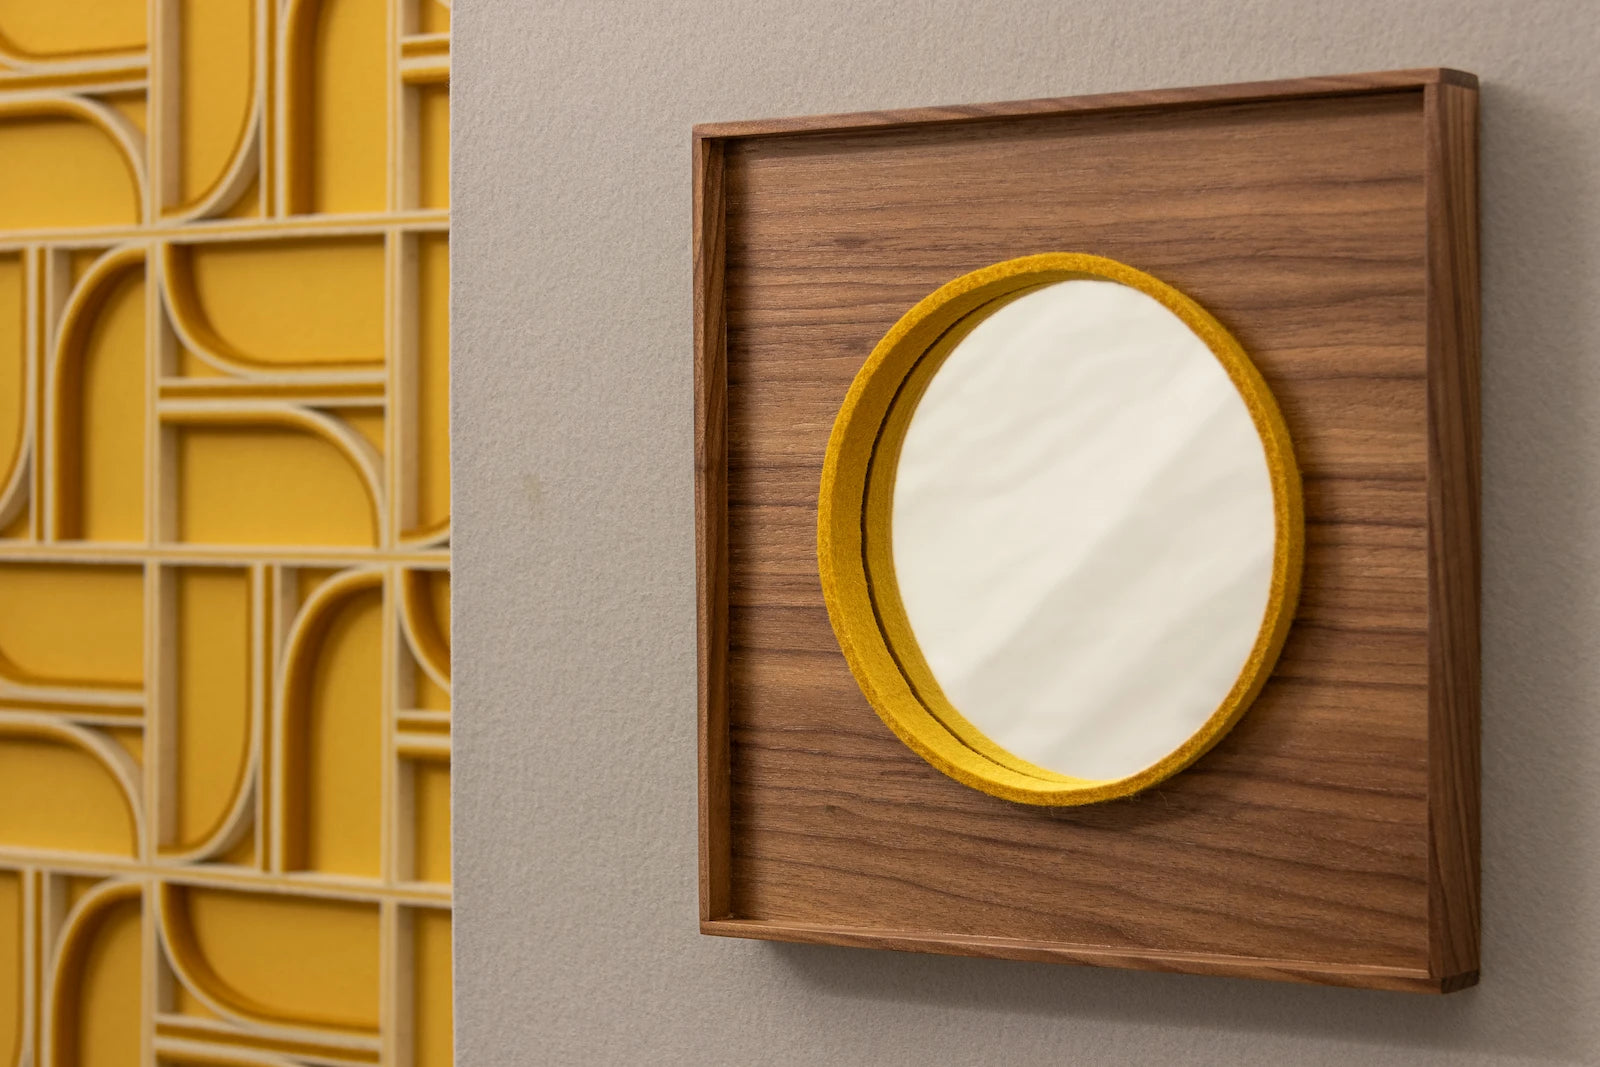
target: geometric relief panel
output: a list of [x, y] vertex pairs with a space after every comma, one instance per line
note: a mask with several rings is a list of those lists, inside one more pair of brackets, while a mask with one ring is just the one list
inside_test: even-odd
[[451, 1062], [449, 331], [449, 2], [435, 0], [0, 0], [0, 1065], [442, 1065]]

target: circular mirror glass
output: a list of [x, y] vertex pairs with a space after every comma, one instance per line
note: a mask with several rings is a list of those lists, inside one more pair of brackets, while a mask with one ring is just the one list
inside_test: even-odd
[[1243, 397], [1205, 341], [1151, 296], [1115, 281], [1077, 278], [1032, 289], [981, 320], [944, 356], [914, 408], [900, 444], [891, 507], [892, 563], [905, 616], [928, 669], [950, 705], [1003, 749], [1047, 770], [1085, 779], [1116, 779], [1135, 774], [1182, 746], [1224, 703], [1254, 649], [1270, 601], [1276, 534], [1273, 488], [1263, 442]]
[[866, 360], [841, 408], [825, 456], [818, 512], [818, 562], [824, 597], [841, 650], [870, 704], [903, 742], [944, 773], [978, 789], [1027, 804], [1080, 804], [1127, 795], [1178, 772], [1222, 737], [1261, 691], [1286, 637], [1298, 592], [1304, 545], [1300, 485], [1284, 421], [1263, 378], [1234, 338], [1197, 303], [1150, 275], [1103, 257], [1062, 253], [1007, 261], [952, 281], [908, 311]]

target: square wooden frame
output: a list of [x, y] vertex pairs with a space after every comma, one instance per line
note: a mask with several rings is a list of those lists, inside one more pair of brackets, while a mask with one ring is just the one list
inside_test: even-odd
[[[693, 141], [701, 931], [707, 934], [1437, 992], [1473, 985], [1478, 975], [1478, 624], [1479, 540], [1477, 79], [1454, 70], [1419, 70], [1190, 89], [698, 126]], [[873, 343], [917, 298], [958, 274], [1006, 257], [1042, 251], [1095, 251], [1149, 270], [1200, 300], [1240, 338], [1280, 397], [1307, 484], [1307, 588], [1283, 660], [1246, 721], [1192, 769], [1137, 797], [1078, 809], [1032, 809], [987, 797], [943, 777], [897, 743], [855, 689], [826, 623], [813, 552], [816, 480], [833, 410]]]

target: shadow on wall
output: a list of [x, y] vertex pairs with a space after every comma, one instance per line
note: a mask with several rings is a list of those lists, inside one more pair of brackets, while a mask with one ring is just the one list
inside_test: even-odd
[[1594, 751], [1600, 728], [1589, 719], [1600, 680], [1593, 635], [1600, 631], [1600, 568], [1585, 565], [1600, 548], [1600, 509], [1594, 506], [1600, 457], [1600, 335], [1593, 294], [1578, 287], [1595, 276], [1600, 214], [1572, 209], [1592, 202], [1593, 183], [1574, 122], [1539, 95], [1503, 87], [1487, 76], [1482, 83], [1484, 538], [1483, 657], [1483, 980], [1478, 987], [1442, 998], [1297, 986], [776, 944], [763, 946], [801, 982], [827, 995], [977, 1012], [1075, 1018], [1216, 1032], [1341, 1040], [1383, 1048], [1456, 1049], [1585, 1063], [1596, 1052], [1584, 989], [1600, 951], [1600, 817], [1588, 754]]

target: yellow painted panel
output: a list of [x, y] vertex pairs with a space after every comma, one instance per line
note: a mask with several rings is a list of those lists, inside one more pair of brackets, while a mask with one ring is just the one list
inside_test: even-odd
[[136, 839], [128, 798], [106, 765], [79, 746], [54, 737], [34, 736], [12, 732], [0, 723], [0, 849], [11, 847], [105, 854], [128, 857], [135, 853]]
[[[0, 485], [20, 490], [0, 503], [0, 689], [0, 745], [0, 1067], [14, 1061], [20, 1031], [42, 1023], [55, 1067], [139, 1062], [158, 987], [181, 1022], [167, 1036], [202, 1037], [215, 1051], [158, 1054], [157, 1062], [381, 1061], [380, 1048], [423, 1067], [450, 1063], [449, 761], [393, 751], [385, 731], [442, 739], [448, 721], [405, 710], [448, 711], [449, 565], [448, 235], [431, 231], [450, 201], [448, 83], [403, 75], [400, 57], [447, 57], [448, 41], [394, 39], [449, 32], [447, 0], [160, 0], [7, 0], [0, 0], [0, 67], [16, 67], [17, 51], [104, 62], [53, 68], [62, 92], [40, 92], [42, 74], [0, 91]], [[22, 893], [38, 877], [58, 903], [96, 908], [50, 947], [62, 964], [54, 974], [20, 966]], [[285, 640], [301, 610], [328, 601], [298, 652]], [[159, 933], [182, 971], [171, 983], [141, 940]], [[205, 860], [190, 857], [237, 813], [239, 836]], [[44, 1003], [60, 994], [43, 1019], [21, 1019], [23, 988]], [[315, 1028], [348, 1029], [372, 1050], [352, 1053]], [[380, 1038], [379, 990], [403, 997]], [[266, 1023], [313, 1027], [287, 1043], [259, 1028]], [[398, 928], [380, 924], [381, 904], [400, 908]], [[158, 11], [163, 32], [146, 47], [147, 20]], [[240, 882], [226, 890], [195, 885], [221, 875]], [[273, 595], [253, 603], [257, 567]], [[420, 642], [432, 676], [406, 651]]]
[[373, 877], [381, 874], [379, 846], [382, 820], [382, 595], [378, 589], [360, 591], [340, 605], [320, 640], [304, 708], [299, 716], [305, 744], [304, 781], [297, 784], [305, 797], [305, 825], [301, 865], [315, 871]]
[[101, 730], [137, 763], [142, 764], [144, 757], [144, 732], [141, 725], [137, 726], [121, 727], [105, 727]]
[[140, 1037], [142, 1024], [140, 903], [136, 898], [120, 900], [94, 918], [78, 976], [63, 991], [68, 995], [57, 1005], [59, 1027], [56, 1035], [62, 1046], [57, 1053], [57, 1061], [65, 1067], [136, 1067], [140, 1062]]
[[121, 273], [94, 307], [83, 329], [81, 348], [73, 346], [62, 354], [61, 479], [61, 537], [105, 541], [138, 541], [144, 538], [145, 361], [145, 289], [142, 273], [135, 268]]
[[413, 707], [431, 710], [449, 710], [449, 698], [447, 686], [450, 675], [450, 581], [448, 571], [418, 570], [404, 571], [402, 585], [408, 644], [414, 658]]
[[0, 252], [0, 514], [4, 514], [6, 502], [3, 495], [21, 458], [25, 420], [26, 382], [25, 346], [26, 342], [26, 280], [21, 254]]
[[31, 59], [121, 51], [142, 48], [147, 40], [145, 0], [74, 0], [70, 3], [33, 0], [0, 0], [0, 49], [15, 56]]
[[384, 255], [381, 237], [359, 238], [300, 239], [267, 243], [209, 243], [174, 249], [169, 264], [169, 293], [178, 322], [205, 348], [245, 364], [278, 369], [382, 363], [384, 348]]
[[68, 273], [75, 287], [108, 249], [104, 247], [77, 247], [65, 253], [69, 265]]
[[11, 1065], [19, 1060], [23, 1035], [25, 983], [27, 979], [25, 959], [23, 875], [15, 870], [0, 870], [0, 1064]]
[[236, 200], [217, 213], [218, 218], [253, 218], [263, 215], [261, 185], [258, 177], [253, 179]]
[[61, 897], [68, 911], [98, 886], [104, 883], [104, 879], [92, 876], [69, 876], [58, 879], [61, 887]]
[[107, 129], [80, 114], [55, 111], [35, 114], [32, 106], [19, 105], [9, 111], [0, 99], [0, 173], [0, 232], [76, 227], [132, 225], [140, 219], [139, 194], [128, 159]]
[[173, 572], [177, 610], [176, 773], [174, 783], [176, 849], [198, 847], [219, 831], [244, 781], [250, 740], [251, 656], [250, 588], [248, 571], [230, 568], [187, 568]]
[[217, 1020], [221, 1015], [211, 1009], [181, 982], [173, 982], [172, 987], [172, 1009], [174, 1014], [197, 1018]]
[[419, 238], [418, 265], [417, 467], [417, 527], [430, 530], [448, 521], [450, 513], [449, 422], [449, 241], [444, 235], [428, 234]]
[[417, 31], [423, 33], [446, 33], [450, 31], [451, 8], [441, 0], [408, 0], [416, 5], [418, 10], [417, 19]]
[[450, 824], [450, 769], [447, 761], [419, 760], [414, 762], [412, 783], [415, 832], [414, 849], [415, 879], [426, 882], [449, 883], [451, 875]]
[[130, 123], [142, 134], [148, 131], [148, 103], [143, 91], [105, 94], [100, 100]]
[[335, 568], [301, 567], [295, 569], [293, 587], [296, 595], [295, 606], [299, 607], [325, 582], [340, 572]]
[[416, 909], [413, 920], [413, 945], [416, 973], [414, 1015], [415, 1067], [445, 1067], [452, 1062], [452, 932], [449, 912], [431, 909]]
[[437, 711], [450, 711], [450, 694], [435, 682], [425, 669], [418, 665], [414, 667], [414, 687], [413, 706], [419, 709]]
[[199, 357], [187, 348], [179, 345], [176, 352], [177, 374], [182, 377], [226, 378], [225, 373]]
[[219, 3], [214, 0], [179, 0], [176, 13], [180, 23], [178, 67], [180, 169], [179, 202], [186, 205], [200, 201], [217, 186], [240, 148], [253, 101], [254, 73], [253, 34], [254, 4], [243, 0]]
[[188, 887], [174, 892], [173, 911], [181, 914], [193, 937], [174, 946], [184, 970], [214, 999], [258, 1019], [369, 1030], [377, 1028], [379, 991], [379, 911], [369, 904]]
[[247, 830], [234, 845], [218, 854], [214, 860], [219, 863], [228, 864], [246, 867], [256, 867], [259, 861], [255, 835]]
[[430, 83], [417, 87], [418, 157], [418, 207], [445, 210], [449, 205], [450, 175], [450, 119], [448, 83]]
[[381, 454], [386, 451], [385, 428], [385, 420], [381, 410], [369, 407], [328, 408], [328, 414], [335, 416], [345, 423], [373, 447], [374, 451]]
[[426, 581], [432, 617], [439, 632], [448, 647], [451, 640], [451, 580], [449, 571], [429, 571]]
[[296, 211], [320, 213], [380, 212], [387, 207], [387, 16], [383, 0], [307, 0], [318, 12], [308, 40], [300, 42], [302, 62], [307, 68], [301, 75], [309, 85], [310, 99], [303, 113], [311, 128], [306, 139], [310, 155], [302, 160], [310, 173], [304, 199], [294, 205]]
[[219, 544], [360, 546], [376, 544], [377, 531], [370, 492], [348, 456], [325, 439], [297, 429], [274, 426], [187, 426], [178, 429], [180, 486], [178, 516], [179, 540], [194, 543]]
[[24, 684], [135, 687], [141, 684], [143, 673], [143, 583], [141, 567], [5, 562], [0, 563], [0, 678]]

